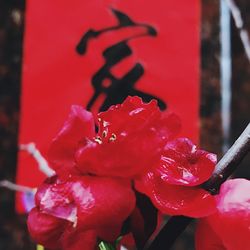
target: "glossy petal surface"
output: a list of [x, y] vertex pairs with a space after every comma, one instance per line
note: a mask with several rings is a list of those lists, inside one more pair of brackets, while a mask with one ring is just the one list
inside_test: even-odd
[[[100, 176], [104, 176], [132, 178], [137, 175], [151, 169], [154, 165], [158, 163], [160, 159], [161, 151], [157, 143], [154, 143], [156, 138], [154, 134], [149, 131], [147, 135], [138, 134], [133, 137], [128, 137], [120, 141], [118, 137], [116, 142], [105, 143], [100, 145], [98, 144], [89, 144], [88, 146], [81, 148], [78, 152], [76, 156], [77, 162], [78, 167], [82, 173], [90, 173], [95, 174]], [[150, 144], [148, 140], [152, 140]]]
[[50, 178], [38, 188], [36, 195], [36, 204], [42, 212], [52, 215], [58, 218], [64, 219], [70, 222], [75, 223], [77, 219], [77, 207], [73, 198], [72, 191], [72, 183], [70, 182], [62, 181], [57, 178]]
[[123, 223], [131, 213], [135, 206], [135, 195], [131, 188], [130, 181], [122, 179], [116, 179], [93, 176], [74, 176], [61, 179], [55, 176], [46, 180], [39, 188], [36, 194], [36, 208], [30, 213], [28, 223], [31, 236], [38, 242], [50, 248], [59, 248], [65, 250], [69, 250], [88, 249], [93, 250], [96, 246], [97, 238], [109, 241], [114, 241], [119, 236], [121, 229]]
[[77, 206], [77, 214], [79, 221], [83, 225], [84, 229], [99, 228], [108, 227], [121, 226], [123, 222], [130, 214], [133, 210], [135, 206], [135, 197], [134, 193], [131, 188], [129, 181], [125, 181], [121, 179], [117, 179], [97, 177], [89, 177], [85, 176], [87, 177], [82, 177], [80, 181], [75, 181], [72, 187], [73, 194], [75, 202]]
[[115, 133], [117, 135], [124, 134], [125, 136], [131, 133], [137, 132], [142, 129], [146, 127], [152, 125], [150, 124], [161, 117], [161, 113], [157, 105], [157, 102], [154, 100], [149, 103], [143, 103], [141, 98], [137, 97], [129, 97], [121, 104], [115, 105], [110, 107], [107, 111], [98, 114], [99, 120], [100, 134], [104, 131]]
[[213, 154], [202, 150], [198, 150], [194, 144], [190, 140], [186, 138], [179, 138], [175, 140], [167, 143], [164, 149], [161, 159], [161, 163], [157, 169], [160, 174], [162, 179], [166, 182], [170, 184], [182, 185], [191, 186], [196, 186], [203, 183], [208, 180], [212, 173], [215, 167], [216, 163], [216, 156]]
[[101, 228], [107, 226], [111, 226], [120, 227], [122, 223], [129, 215], [135, 207], [135, 195], [131, 188], [129, 181], [117, 179], [97, 177], [91, 177], [87, 176], [79, 177], [74, 176], [74, 177], [63, 180], [55, 179], [54, 182], [49, 184], [45, 182], [38, 190], [36, 196], [36, 203], [40, 210], [55, 217], [64, 219], [80, 226], [85, 230]]
[[[222, 185], [220, 190], [220, 194], [216, 196], [218, 212], [204, 219], [202, 219], [200, 223], [208, 224], [211, 229], [216, 233], [225, 249], [230, 250], [237, 250], [235, 249], [247, 250], [249, 249], [250, 227], [250, 181], [243, 179], [236, 179], [227, 181]], [[198, 236], [202, 237], [200, 232], [196, 232]], [[202, 249], [202, 246], [197, 250]]]
[[52, 166], [58, 173], [60, 168], [64, 172], [66, 172], [67, 167], [71, 172], [74, 165], [74, 158], [75, 152], [81, 142], [86, 140], [86, 138], [90, 138], [94, 137], [95, 130], [94, 123], [93, 115], [80, 106], [75, 105], [71, 107], [71, 111], [69, 115], [62, 128], [58, 134], [53, 140], [48, 153], [49, 160]]
[[140, 133], [147, 134], [148, 131], [152, 131], [161, 139], [163, 143], [172, 138], [173, 138], [180, 132], [181, 124], [180, 120], [178, 116], [172, 113], [161, 112], [155, 99], [148, 103], [144, 103], [141, 98], [135, 96], [133, 97], [128, 97], [123, 103], [118, 105], [112, 106], [105, 112], [103, 112], [98, 115], [99, 119], [99, 135], [102, 136], [103, 132], [107, 133], [107, 135], [113, 133], [117, 136], [121, 135], [124, 138], [128, 136], [134, 136]]
[[136, 189], [141, 192], [149, 196], [154, 205], [164, 214], [173, 215], [183, 215], [196, 218], [203, 217], [213, 213], [216, 209], [216, 206], [214, 197], [204, 190], [198, 187], [188, 187], [176, 185], [171, 185], [166, 182], [158, 176], [151, 172], [149, 173], [142, 179], [136, 183]]
[[128, 97], [123, 104], [119, 105], [113, 106], [107, 111], [99, 114], [99, 131], [95, 140], [88, 142], [77, 151], [76, 156], [77, 166], [82, 173], [90, 173], [102, 176], [129, 177], [131, 178], [143, 172], [149, 171], [153, 166], [159, 162], [163, 146], [167, 140], [176, 136], [180, 129], [180, 120], [175, 114], [165, 114], [161, 113], [154, 100], [147, 104], [143, 103], [141, 99], [137, 97]]

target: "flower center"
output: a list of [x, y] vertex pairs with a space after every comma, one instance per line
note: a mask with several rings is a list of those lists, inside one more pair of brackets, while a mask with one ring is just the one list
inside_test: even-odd
[[105, 121], [104, 121], [100, 118], [98, 118], [99, 127], [99, 131], [98, 134], [94, 139], [95, 142], [99, 144], [105, 143], [103, 142], [110, 143], [116, 141], [117, 137], [118, 136], [114, 133], [109, 132], [109, 128], [108, 127], [109, 123]]
[[111, 136], [108, 136], [108, 132], [106, 130], [102, 132], [102, 136], [96, 136], [94, 139], [95, 142], [99, 144], [101, 144], [105, 142], [109, 142], [108, 143], [116, 141], [117, 137], [115, 133], [112, 133]]

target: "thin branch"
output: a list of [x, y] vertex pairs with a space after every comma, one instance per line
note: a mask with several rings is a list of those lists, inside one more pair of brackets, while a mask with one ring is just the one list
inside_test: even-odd
[[242, 16], [239, 8], [236, 4], [234, 0], [225, 0], [232, 14], [233, 20], [234, 18], [235, 24], [236, 26], [239, 31], [239, 34], [245, 51], [248, 59], [250, 62], [250, 41], [248, 31], [244, 28], [244, 24]]
[[[210, 180], [203, 185], [206, 189], [213, 193], [216, 193], [220, 186], [236, 169], [242, 160], [250, 150], [250, 122], [247, 127], [233, 145], [217, 164]], [[171, 248], [175, 241], [178, 237], [185, 229], [193, 219], [188, 217], [180, 216], [173, 216], [157, 235], [151, 245], [144, 249], [151, 250], [167, 250]]]
[[209, 181], [204, 184], [204, 188], [212, 193], [214, 193], [218, 192], [220, 186], [225, 180], [229, 178], [236, 169], [242, 160], [250, 150], [250, 122], [243, 132], [240, 136], [231, 147], [218, 163]]
[[24, 193], [31, 192], [35, 192], [36, 189], [34, 188], [29, 187], [15, 184], [7, 180], [4, 180], [0, 181], [0, 187], [3, 187], [13, 191], [24, 192]]
[[47, 176], [53, 176], [55, 174], [54, 170], [52, 170], [48, 164], [48, 163], [44, 157], [42, 156], [40, 152], [36, 147], [34, 143], [30, 143], [28, 144], [21, 144], [19, 148], [21, 150], [26, 151], [35, 159], [38, 164], [39, 168], [39, 170]]

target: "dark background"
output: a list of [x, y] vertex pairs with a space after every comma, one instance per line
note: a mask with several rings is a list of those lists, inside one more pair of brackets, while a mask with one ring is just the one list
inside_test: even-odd
[[[23, 31], [24, 31], [24, 22], [25, 0], [0, 0], [0, 180], [7, 179], [14, 182], [16, 169], [18, 129], [20, 113], [20, 97]], [[201, 118], [201, 146], [205, 149], [217, 153], [220, 157], [222, 153], [221, 102], [220, 77], [219, 62], [220, 64], [220, 48], [219, 35], [220, 31], [219, 22], [219, 1], [215, 0], [202, 0], [201, 55], [201, 106], [200, 110]], [[250, 120], [250, 64], [245, 54], [236, 29], [232, 21], [232, 34], [233, 64], [232, 97], [231, 144], [236, 139]], [[30, 242], [25, 223], [25, 216], [16, 215], [14, 208], [14, 192], [3, 189], [0, 189], [0, 250], [30, 250], [35, 249], [35, 245]], [[192, 224], [178, 240], [173, 248], [174, 250], [194, 249], [192, 237], [194, 229]], [[237, 3], [240, 7], [244, 20], [246, 28], [250, 31], [250, 15], [246, 15], [250, 12], [250, 0], [238, 0]], [[249, 178], [250, 176], [249, 155], [242, 163], [236, 174], [237, 176]]]

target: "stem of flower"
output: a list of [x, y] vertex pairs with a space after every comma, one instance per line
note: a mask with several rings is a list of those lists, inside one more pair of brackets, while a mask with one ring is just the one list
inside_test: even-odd
[[203, 186], [204, 188], [214, 194], [218, 192], [220, 186], [223, 182], [229, 178], [236, 169], [242, 160], [247, 154], [250, 150], [250, 122], [243, 132], [240, 136], [231, 147], [218, 163], [216, 166], [215, 170], [212, 175], [212, 176]]
[[[211, 178], [203, 185], [204, 188], [214, 194], [218, 192], [220, 186], [236, 169], [242, 160], [250, 150], [250, 122], [247, 127], [236, 141], [228, 151], [217, 164]], [[172, 216], [168, 222], [162, 229], [151, 243], [152, 244], [146, 244], [145, 250], [166, 250], [170, 249], [175, 241], [178, 237], [185, 229], [193, 219], [188, 217], [180, 216]]]
[[39, 170], [47, 176], [52, 176], [55, 174], [54, 170], [52, 170], [48, 164], [48, 163], [45, 158], [44, 158], [40, 152], [36, 147], [35, 143], [30, 143], [26, 144], [21, 144], [19, 147], [19, 149], [27, 152], [35, 159], [38, 164]]
[[0, 187], [3, 187], [13, 191], [22, 192], [35, 192], [36, 189], [34, 188], [32, 188], [25, 186], [15, 184], [7, 180], [3, 180], [1, 181], [0, 182]]
[[115, 246], [112, 245], [112, 244], [102, 241], [101, 241], [99, 245], [99, 249], [102, 250], [115, 250], [116, 249]]

